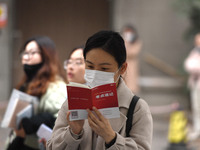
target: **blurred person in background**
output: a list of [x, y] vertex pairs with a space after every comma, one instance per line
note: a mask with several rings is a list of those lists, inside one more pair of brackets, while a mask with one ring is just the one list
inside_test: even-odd
[[142, 44], [140, 40], [139, 39], [138, 33], [135, 27], [131, 25], [126, 25], [122, 28], [121, 33], [121, 34], [125, 42], [126, 49], [127, 53], [127, 60], [128, 66], [127, 71], [123, 76], [125, 81], [127, 85], [132, 91], [132, 92], [137, 93], [140, 91], [139, 82], [139, 52], [140, 54]]
[[71, 82], [75, 82], [84, 84], [86, 82], [84, 78], [85, 70], [85, 64], [83, 54], [83, 48], [85, 47], [77, 47], [75, 48], [70, 52], [69, 59], [65, 60], [64, 63], [64, 68], [66, 71], [66, 76], [68, 81]]
[[[85, 70], [85, 64], [83, 55], [83, 51], [84, 47], [80, 46], [81, 47], [77, 47], [73, 49], [71, 50], [73, 51], [71, 51], [68, 59], [64, 61], [64, 68], [66, 71], [66, 75], [68, 82], [73, 82], [85, 84], [85, 82], [86, 82], [84, 78]], [[40, 143], [41, 141], [46, 148], [46, 141], [45, 139], [42, 139], [41, 138]]]
[[22, 118], [21, 125], [20, 129], [16, 129], [10, 137], [7, 144], [7, 150], [38, 150], [39, 146], [38, 137], [35, 135], [40, 125], [43, 123], [53, 129], [55, 119], [57, 116], [58, 111], [63, 103], [66, 99], [67, 95], [66, 90], [66, 83], [65, 77], [61, 70], [62, 69], [59, 61], [58, 56], [54, 42], [48, 37], [44, 36], [38, 36], [36, 37], [32, 37], [26, 41], [20, 52], [21, 54], [21, 62], [23, 66], [24, 71], [24, 75], [17, 87], [17, 89], [30, 95], [35, 96], [39, 98], [39, 105], [37, 109], [37, 114], [33, 115], [30, 119], [28, 118]]
[[194, 43], [195, 47], [193, 48], [185, 60], [184, 65], [185, 70], [189, 73], [188, 86], [190, 90], [191, 100], [192, 115], [193, 123], [193, 131], [189, 135], [189, 139], [193, 140], [194, 139], [198, 138], [200, 134], [200, 33], [197, 33], [194, 38]]

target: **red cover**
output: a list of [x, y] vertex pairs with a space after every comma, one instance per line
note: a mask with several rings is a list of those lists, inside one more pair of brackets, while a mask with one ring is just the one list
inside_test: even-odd
[[116, 84], [114, 83], [110, 83], [112, 84], [107, 84], [92, 88], [93, 89], [89, 89], [81, 87], [76, 87], [68, 85], [67, 84], [68, 102], [69, 110], [78, 109], [92, 109], [92, 106], [94, 106], [98, 109], [105, 108], [118, 107], [118, 101], [117, 97]]

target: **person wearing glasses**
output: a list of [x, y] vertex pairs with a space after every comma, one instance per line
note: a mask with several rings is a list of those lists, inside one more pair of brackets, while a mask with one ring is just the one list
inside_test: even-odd
[[85, 66], [83, 54], [83, 47], [77, 47], [73, 49], [72, 49], [71, 53], [70, 51], [69, 59], [65, 60], [64, 63], [64, 68], [66, 71], [67, 80], [70, 82], [75, 82], [84, 84], [85, 82], [84, 76], [85, 72]]
[[68, 101], [66, 100], [59, 111], [55, 124], [51, 138], [47, 143], [47, 150], [121, 150], [151, 150], [153, 127], [153, 122], [151, 113], [148, 104], [140, 97], [136, 104], [134, 111], [129, 118], [133, 118], [128, 127], [129, 129], [127, 133], [126, 123], [128, 110], [131, 102], [135, 95], [132, 92], [126, 85], [121, 75], [126, 72], [127, 67], [126, 56], [126, 50], [123, 38], [117, 32], [111, 31], [100, 31], [89, 37], [86, 42], [83, 54], [85, 61], [85, 74], [86, 84], [92, 87], [97, 87], [95, 86], [111, 83], [116, 83], [118, 101], [119, 105], [120, 117], [109, 119], [105, 118], [97, 108], [93, 106], [92, 110], [87, 109], [88, 114], [88, 118], [84, 120], [80, 120], [70, 121], [69, 116], [70, 116], [70, 112], [68, 108]]
[[[85, 84], [84, 74], [85, 72], [85, 66], [83, 54], [83, 48], [85, 47], [79, 46], [81, 47], [77, 47], [73, 49], [72, 49], [71, 53], [70, 51], [69, 59], [65, 60], [64, 63], [64, 68], [66, 71], [66, 75], [68, 83], [69, 82], [74, 82], [78, 83]], [[44, 139], [41, 139], [40, 142], [43, 143], [43, 144], [46, 149], [46, 142], [48, 142]]]
[[30, 119], [26, 118], [22, 118], [20, 129], [16, 129], [12, 135], [12, 140], [8, 144], [7, 150], [39, 150], [39, 145], [38, 138], [36, 135], [37, 130], [42, 123], [44, 123], [51, 128], [53, 128], [55, 119], [58, 115], [58, 111], [63, 103], [66, 99], [67, 95], [66, 90], [66, 82], [64, 72], [62, 72], [62, 67], [60, 63], [54, 42], [48, 37], [44, 36], [38, 36], [36, 37], [32, 37], [25, 42], [20, 53], [21, 55], [21, 62], [23, 66], [24, 73], [23, 77], [17, 86], [17, 89], [26, 93], [30, 95], [38, 97], [39, 101], [39, 105], [37, 109], [37, 114], [33, 115]]

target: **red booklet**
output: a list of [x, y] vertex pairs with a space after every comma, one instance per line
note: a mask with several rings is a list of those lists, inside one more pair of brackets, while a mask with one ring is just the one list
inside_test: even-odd
[[71, 83], [67, 85], [68, 102], [68, 106], [71, 113], [70, 118], [70, 120], [78, 120], [87, 119], [87, 113], [86, 109], [91, 109], [91, 111], [93, 106], [94, 106], [107, 118], [114, 118], [119, 117], [118, 99], [117, 96], [116, 85], [115, 83], [107, 84], [99, 86], [92, 88], [87, 87], [86, 85], [75, 83]]

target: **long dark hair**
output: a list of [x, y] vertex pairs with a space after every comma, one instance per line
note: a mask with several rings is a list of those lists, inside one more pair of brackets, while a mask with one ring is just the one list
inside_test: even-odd
[[28, 43], [32, 42], [30, 41], [35, 41], [38, 45], [41, 53], [42, 59], [42, 65], [38, 71], [37, 72], [37, 73], [30, 82], [27, 83], [28, 79], [25, 73], [24, 76], [17, 86], [17, 87], [19, 90], [22, 86], [27, 85], [25, 91], [27, 93], [31, 95], [41, 97], [46, 91], [50, 82], [52, 82], [56, 81], [56, 77], [59, 76], [65, 80], [63, 81], [66, 81], [65, 78], [61, 65], [59, 61], [58, 55], [56, 51], [56, 47], [54, 43], [49, 37], [43, 36], [39, 36], [35, 37], [32, 37], [26, 41], [21, 50], [20, 53], [21, 53], [26, 50], [25, 49]]

